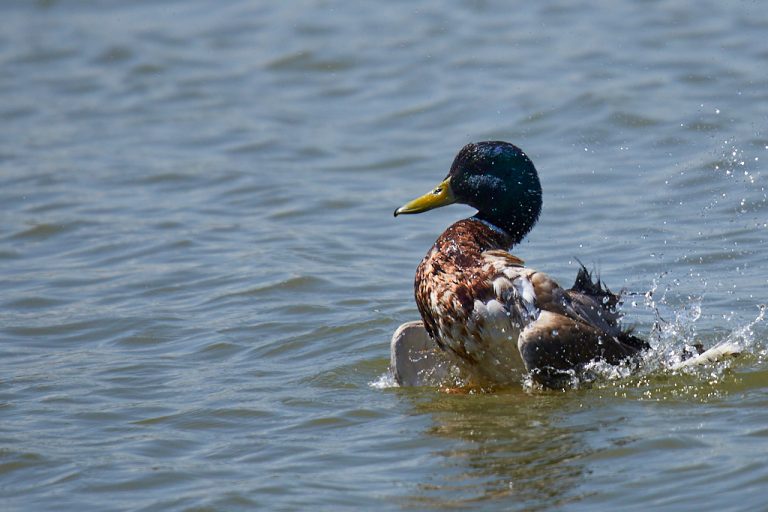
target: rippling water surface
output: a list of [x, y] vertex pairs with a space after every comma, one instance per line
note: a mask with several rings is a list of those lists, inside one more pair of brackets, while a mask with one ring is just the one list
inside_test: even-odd
[[[768, 8], [760, 2], [668, 1], [506, 3], [493, 1], [351, 3], [332, 1], [268, 2], [8, 1], [0, 6], [0, 284], [0, 499], [4, 510], [122, 510], [383, 509], [754, 510], [766, 507], [768, 478], [768, 334], [760, 306], [766, 302], [768, 114]], [[387, 385], [388, 340], [398, 324], [417, 318], [411, 283], [417, 263], [445, 225], [472, 212], [460, 205], [413, 218], [392, 219], [392, 210], [442, 179], [456, 151], [469, 141], [499, 138], [521, 145], [539, 168], [545, 195], [542, 220], [515, 254], [569, 285], [579, 259], [598, 268], [609, 287], [627, 289], [627, 318], [658, 350], [642, 372], [631, 376], [603, 367], [593, 382], [565, 392], [513, 390], [492, 394], [450, 395], [431, 389], [401, 389]], [[691, 371], [671, 371], [668, 364], [686, 344], [727, 341], [741, 345], [743, 357]]]

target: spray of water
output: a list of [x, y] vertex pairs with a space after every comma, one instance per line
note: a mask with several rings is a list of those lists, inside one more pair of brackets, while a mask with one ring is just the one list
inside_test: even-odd
[[[691, 296], [687, 302], [677, 305], [670, 305], [667, 298], [668, 289], [660, 286], [663, 275], [654, 281], [651, 288], [642, 295], [642, 303], [634, 302], [652, 313], [654, 318], [648, 339], [652, 349], [643, 353], [638, 357], [618, 365], [612, 365], [602, 361], [593, 361], [578, 371], [570, 371], [570, 379], [566, 379], [567, 387], [574, 389], [597, 386], [602, 387], [616, 385], [623, 389], [628, 385], [647, 384], [651, 381], [662, 381], [681, 376], [686, 377], [685, 388], [695, 388], [698, 384], [715, 385], [742, 360], [764, 360], [768, 351], [762, 342], [757, 327], [765, 321], [766, 305], [757, 305], [758, 312], [753, 319], [726, 333], [715, 334], [699, 331], [698, 322], [702, 316], [702, 296]], [[422, 370], [420, 382], [424, 386], [451, 390], [464, 388], [470, 384], [470, 380], [459, 366], [446, 367], [445, 361], [439, 367]], [[375, 388], [382, 389], [399, 386], [390, 372], [386, 372], [370, 385]], [[539, 389], [529, 375], [525, 375], [522, 383], [524, 388], [535, 393]], [[702, 340], [706, 339], [707, 347]]]

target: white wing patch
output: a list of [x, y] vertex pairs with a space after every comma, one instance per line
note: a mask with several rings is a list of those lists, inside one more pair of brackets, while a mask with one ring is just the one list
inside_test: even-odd
[[521, 260], [504, 251], [486, 251], [483, 255], [487, 265], [496, 271], [497, 275], [492, 282], [495, 298], [504, 305], [507, 311], [507, 316], [511, 317], [521, 328], [538, 318], [540, 311], [536, 305], [537, 297], [531, 278], [536, 271], [524, 267]]
[[520, 299], [521, 304], [525, 310], [529, 319], [533, 320], [537, 318], [539, 314], [539, 309], [535, 306], [536, 298], [534, 288], [527, 276], [520, 275], [518, 278], [513, 281], [513, 285], [518, 298]]
[[488, 340], [496, 340], [504, 342], [508, 341], [512, 343], [516, 343], [519, 332], [514, 326], [510, 319], [506, 306], [497, 300], [491, 300], [485, 304], [479, 300], [475, 300], [473, 314], [476, 315], [481, 322], [477, 322], [482, 338]]
[[502, 277], [498, 277], [492, 281], [495, 296], [505, 302], [507, 302], [514, 292], [512, 280], [504, 276]]
[[[520, 328], [514, 320], [506, 304], [496, 299], [492, 299], [486, 303], [475, 299], [473, 313], [468, 326], [475, 335], [465, 340], [464, 347], [467, 352], [475, 361], [474, 369], [491, 382], [511, 382], [520, 377], [519, 373], [524, 367], [518, 347]], [[510, 283], [509, 289], [514, 290]]]

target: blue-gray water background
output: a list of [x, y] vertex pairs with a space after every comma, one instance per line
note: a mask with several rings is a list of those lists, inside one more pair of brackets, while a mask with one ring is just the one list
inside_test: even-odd
[[[767, 299], [768, 5], [752, 1], [502, 2], [498, 1], [404, 2], [27, 1], [5, 0], [0, 5], [0, 498], [2, 510], [121, 510], [384, 509], [757, 510], [768, 505], [768, 334], [758, 307]], [[443, 228], [472, 210], [458, 206], [415, 217], [392, 219], [393, 209], [438, 182], [463, 143], [500, 138], [522, 146], [539, 168], [546, 199], [541, 222], [514, 253], [569, 285], [579, 259], [598, 268], [609, 287], [630, 291], [624, 310], [661, 355], [640, 375], [618, 378], [609, 374], [567, 393], [517, 390], [474, 396], [392, 388], [386, 378], [389, 336], [400, 323], [417, 318], [411, 290], [415, 266]], [[742, 358], [689, 373], [665, 370], [665, 362], [695, 340], [709, 346], [727, 339], [745, 348]]]

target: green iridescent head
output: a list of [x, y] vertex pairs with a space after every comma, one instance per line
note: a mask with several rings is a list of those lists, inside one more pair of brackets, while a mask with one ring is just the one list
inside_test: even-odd
[[532, 162], [521, 149], [509, 143], [501, 141], [486, 141], [466, 145], [457, 154], [447, 176], [435, 189], [397, 209], [394, 215], [419, 213], [454, 203], [468, 204], [478, 210], [476, 217], [504, 230], [513, 238], [513, 243], [519, 242], [531, 229], [539, 217], [542, 205], [542, 191], [536, 170]]

